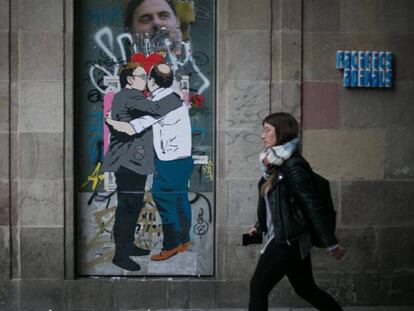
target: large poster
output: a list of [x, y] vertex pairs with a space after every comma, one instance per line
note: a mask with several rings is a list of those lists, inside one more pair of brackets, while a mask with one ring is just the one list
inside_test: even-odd
[[84, 0], [78, 2], [76, 9], [76, 121], [77, 253], [77, 273], [81, 276], [162, 276], [179, 275], [214, 276], [214, 221], [215, 217], [214, 190], [214, 97], [215, 2], [210, 0]]

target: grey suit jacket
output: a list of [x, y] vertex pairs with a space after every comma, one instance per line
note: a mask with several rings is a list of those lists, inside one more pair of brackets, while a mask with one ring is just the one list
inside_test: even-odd
[[[110, 144], [104, 158], [102, 170], [107, 171], [116, 172], [121, 166], [129, 169], [140, 175], [145, 175], [153, 173], [154, 169], [154, 156], [152, 128], [148, 128], [142, 133], [131, 136], [111, 130]], [[141, 91], [134, 89], [123, 89], [115, 95], [111, 111], [111, 115], [114, 120], [127, 122], [145, 115], [149, 115], [155, 118], [161, 117], [171, 111], [176, 109], [182, 105], [181, 101], [170, 101], [162, 99], [157, 102], [153, 102], [145, 98]]]

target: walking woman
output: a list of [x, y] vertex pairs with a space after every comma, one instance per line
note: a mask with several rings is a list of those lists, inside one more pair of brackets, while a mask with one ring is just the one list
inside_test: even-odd
[[339, 260], [344, 254], [344, 249], [340, 247], [334, 233], [334, 229], [320, 206], [320, 201], [310, 166], [300, 154], [298, 150], [299, 141], [298, 137], [299, 127], [298, 123], [292, 115], [285, 113], [275, 113], [266, 117], [263, 122], [263, 132], [262, 137], [265, 149], [261, 154], [260, 158], [263, 174], [259, 184], [258, 223], [248, 232], [251, 236], [264, 233], [267, 239], [250, 283], [250, 294], [249, 311], [255, 311], [268, 310], [268, 296], [273, 287], [286, 275], [298, 295], [310, 303], [319, 310], [335, 311], [342, 309], [334, 299], [316, 285], [313, 278], [310, 254], [312, 243], [311, 234], [308, 228], [313, 228], [329, 254]]

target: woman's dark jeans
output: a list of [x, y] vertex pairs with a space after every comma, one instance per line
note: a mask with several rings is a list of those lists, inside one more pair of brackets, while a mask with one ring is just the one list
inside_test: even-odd
[[336, 301], [328, 294], [320, 289], [315, 283], [313, 277], [310, 255], [303, 259], [301, 257], [299, 245], [297, 241], [290, 246], [286, 244], [277, 244], [271, 241], [264, 252], [260, 257], [257, 266], [250, 283], [250, 294], [249, 311], [255, 311], [268, 310], [268, 296], [273, 287], [286, 275], [297, 294], [312, 305], [319, 310], [333, 311], [342, 310]]

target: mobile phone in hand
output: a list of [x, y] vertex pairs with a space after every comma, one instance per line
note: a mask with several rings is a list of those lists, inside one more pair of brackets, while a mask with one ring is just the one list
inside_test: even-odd
[[248, 234], [250, 233], [246, 233], [242, 235], [242, 245], [245, 246], [253, 244], [261, 244], [263, 241], [263, 237], [262, 233], [256, 233], [252, 235]]

